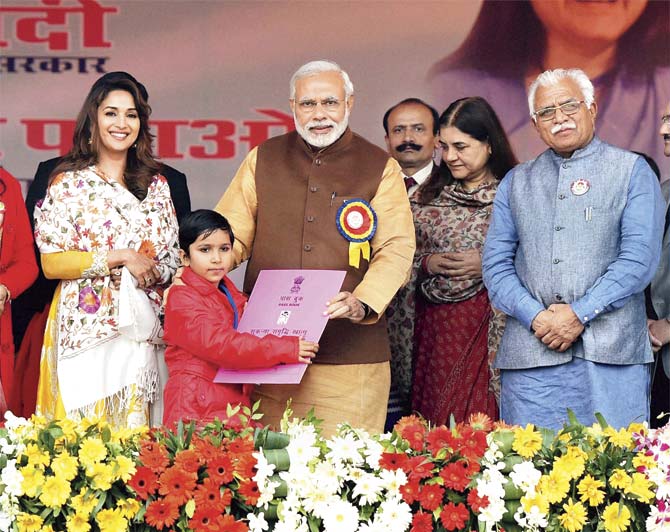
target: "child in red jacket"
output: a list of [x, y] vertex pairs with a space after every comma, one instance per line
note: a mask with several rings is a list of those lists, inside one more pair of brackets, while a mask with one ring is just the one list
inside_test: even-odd
[[184, 267], [180, 282], [170, 288], [165, 311], [164, 339], [167, 344], [165, 359], [170, 374], [164, 392], [164, 410], [163, 423], [168, 426], [181, 419], [196, 420], [200, 425], [216, 418], [226, 420], [228, 404], [249, 406], [253, 384], [225, 384], [212, 382], [219, 367], [234, 369], [268, 368], [281, 363], [310, 363], [318, 350], [318, 344], [293, 337], [278, 337], [270, 334], [262, 338], [235, 330], [247, 299], [226, 276], [233, 263], [233, 232], [227, 220], [217, 212], [209, 210], [197, 210], [182, 219], [179, 232], [180, 252]]

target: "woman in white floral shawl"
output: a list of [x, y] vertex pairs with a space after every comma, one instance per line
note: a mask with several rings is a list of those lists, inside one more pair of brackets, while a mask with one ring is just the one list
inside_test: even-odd
[[[178, 262], [177, 223], [166, 180], [159, 173], [159, 164], [153, 159], [148, 121], [151, 110], [136, 81], [107, 75], [99, 79], [92, 87], [77, 118], [73, 148], [52, 174], [46, 199], [35, 208], [35, 237], [41, 253], [42, 266], [47, 277], [62, 280], [55, 294], [48, 319], [41, 360], [36, 412], [51, 418], [90, 416], [104, 417], [114, 426], [137, 426], [149, 423], [150, 403], [162, 399], [158, 374], [160, 327], [154, 326], [151, 334], [139, 334], [136, 329], [148, 321], [158, 323], [162, 288], [170, 282]], [[119, 314], [120, 301], [125, 297], [139, 302], [148, 315], [141, 316]], [[120, 322], [130, 322], [130, 328], [121, 327]]]

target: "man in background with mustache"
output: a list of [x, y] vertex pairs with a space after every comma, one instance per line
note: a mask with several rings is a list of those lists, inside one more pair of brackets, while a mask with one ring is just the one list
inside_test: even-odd
[[[432, 161], [437, 142], [439, 115], [434, 108], [418, 98], [407, 98], [387, 110], [382, 120], [388, 152], [400, 165], [408, 196], [412, 195], [439, 167]], [[400, 418], [411, 413], [412, 362], [413, 356], [415, 275], [411, 275], [410, 282], [399, 290], [386, 311], [391, 351], [391, 386], [385, 430], [389, 432]]]
[[[296, 416], [305, 416], [312, 407], [316, 416], [324, 421], [322, 428], [325, 436], [332, 435], [338, 423], [346, 422], [379, 433], [384, 426], [390, 381], [390, 353], [384, 311], [397, 290], [405, 283], [411, 267], [415, 246], [413, 222], [398, 163], [382, 150], [351, 131], [348, 126], [348, 118], [354, 103], [354, 90], [348, 74], [332, 61], [314, 61], [301, 66], [291, 78], [289, 102], [297, 130], [271, 139], [251, 150], [215, 209], [229, 219], [235, 235], [234, 251], [236, 263], [249, 259], [243, 290], [250, 293], [260, 271], [264, 269], [329, 269], [347, 271], [341, 292], [333, 296], [323, 308], [330, 320], [319, 342], [319, 352], [299, 385], [261, 385], [255, 398], [261, 401], [264, 422], [277, 428], [288, 399]], [[363, 208], [347, 218], [352, 230], [370, 223], [377, 226], [369, 241], [372, 254], [353, 265], [350, 256], [350, 233], [337, 226], [338, 212], [346, 200], [355, 200], [358, 205], [365, 203], [375, 215], [367, 218]]]
[[558, 430], [567, 420], [567, 409], [572, 409], [581, 423], [592, 424], [595, 412], [601, 413], [610, 425], [617, 428], [649, 418], [650, 363], [653, 357], [646, 321], [644, 287], [650, 282], [658, 265], [665, 209], [658, 181], [646, 161], [637, 155], [605, 143], [595, 136], [596, 106], [593, 85], [580, 69], [557, 69], [541, 73], [530, 87], [528, 101], [533, 125], [549, 148], [535, 159], [511, 169], [499, 187], [483, 255], [483, 276], [493, 305], [509, 315], [495, 364], [501, 371], [501, 418], [508, 423], [523, 425], [530, 423]]

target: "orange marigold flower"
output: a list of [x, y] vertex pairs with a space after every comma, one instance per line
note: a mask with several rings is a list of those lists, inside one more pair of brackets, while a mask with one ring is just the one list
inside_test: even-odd
[[172, 526], [179, 516], [179, 506], [174, 502], [169, 499], [164, 499], [160, 498], [149, 503], [144, 518], [146, 523], [158, 529], [166, 528]]

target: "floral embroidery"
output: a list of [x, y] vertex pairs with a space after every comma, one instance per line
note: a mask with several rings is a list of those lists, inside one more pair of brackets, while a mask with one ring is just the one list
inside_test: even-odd
[[108, 264], [107, 260], [108, 250], [96, 250], [93, 254], [93, 261], [90, 267], [83, 272], [82, 275], [84, 278], [97, 277], [101, 277], [109, 275], [109, 271]]
[[79, 307], [85, 312], [89, 314], [95, 313], [100, 307], [100, 299], [91, 286], [86, 286], [79, 292]]

